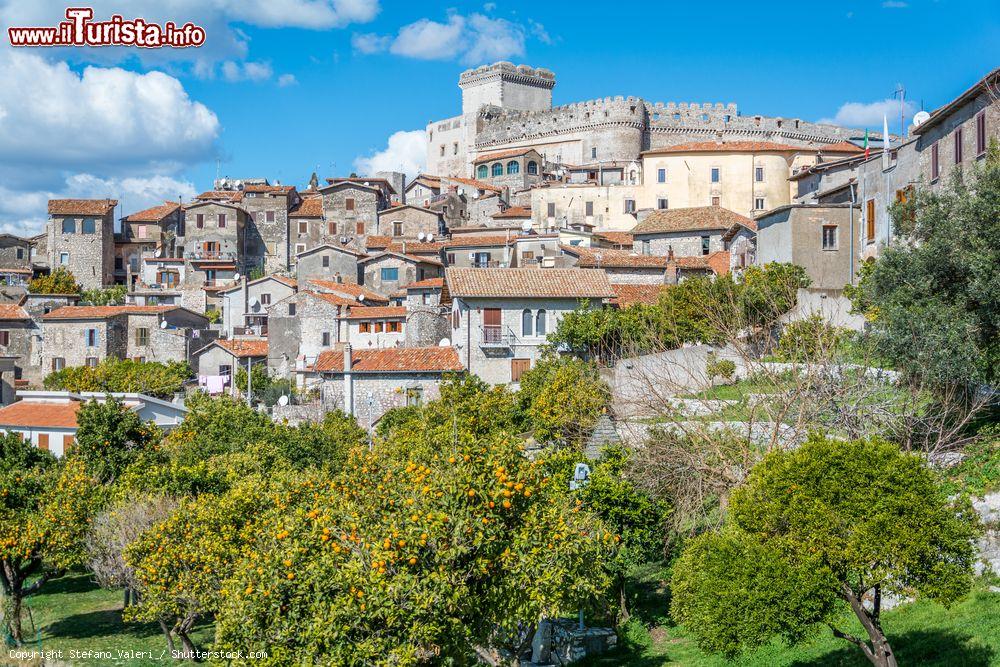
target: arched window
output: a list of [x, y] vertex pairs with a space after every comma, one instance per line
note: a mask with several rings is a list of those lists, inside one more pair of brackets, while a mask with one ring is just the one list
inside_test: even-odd
[[538, 171], [538, 166], [537, 162], [533, 161], [529, 161], [527, 164], [527, 173], [531, 175], [537, 175]]
[[530, 310], [526, 309], [522, 311], [522, 336], [532, 336], [532, 314]]
[[480, 165], [477, 169], [477, 178], [483, 179], [488, 177], [489, 173], [488, 167], [485, 165]]
[[547, 332], [546, 317], [546, 310], [542, 309], [537, 311], [535, 323], [535, 336], [545, 336]]
[[519, 162], [511, 160], [513, 161], [508, 162], [506, 168], [507, 175], [519, 173]]
[[492, 165], [492, 176], [503, 176], [503, 167], [502, 163], [496, 163]]

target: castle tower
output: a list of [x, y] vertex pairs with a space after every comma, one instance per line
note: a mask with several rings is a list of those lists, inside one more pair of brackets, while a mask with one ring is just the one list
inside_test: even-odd
[[462, 114], [476, 113], [484, 105], [493, 105], [508, 110], [522, 110], [526, 111], [547, 110], [552, 109], [552, 90], [555, 84], [555, 76], [552, 71], [542, 68], [533, 68], [526, 65], [516, 65], [504, 61], [464, 71], [459, 77], [459, 86], [462, 91]]

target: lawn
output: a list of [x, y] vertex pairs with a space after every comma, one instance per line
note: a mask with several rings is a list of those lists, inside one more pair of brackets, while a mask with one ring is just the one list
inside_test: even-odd
[[[822, 631], [809, 641], [794, 647], [774, 643], [752, 654], [730, 661], [703, 653], [683, 630], [673, 625], [668, 616], [669, 596], [665, 583], [668, 574], [663, 567], [647, 566], [633, 576], [633, 616], [620, 635], [620, 648], [616, 653], [592, 659], [582, 664], [586, 667], [651, 667], [663, 665], [689, 665], [699, 667], [738, 665], [750, 667], [865, 666], [871, 665], [857, 648]], [[1000, 665], [1000, 594], [988, 592], [981, 582], [976, 591], [965, 600], [949, 609], [930, 602], [914, 603], [883, 613], [883, 625], [894, 648], [900, 665], [983, 667]], [[845, 615], [844, 629], [852, 629], [854, 634], [862, 634], [861, 627]]]
[[[72, 573], [44, 584], [39, 594], [28, 598], [26, 605], [30, 610], [35, 627], [26, 616], [24, 626], [26, 637], [32, 640], [23, 648], [38, 651], [62, 651], [64, 663], [79, 665], [164, 665], [163, 661], [159, 659], [167, 647], [165, 639], [156, 623], [123, 623], [122, 616], [123, 597], [121, 592], [104, 590], [96, 586], [90, 573]], [[196, 630], [193, 639], [201, 649], [212, 639], [212, 627], [206, 625]], [[119, 656], [118, 651], [148, 652], [153, 658], [131, 659]], [[87, 659], [82, 657], [71, 659], [72, 650], [80, 655], [87, 651], [110, 652], [110, 657], [99, 655]], [[41, 662], [36, 661], [13, 664], [33, 665]], [[169, 662], [169, 652], [163, 658]]]

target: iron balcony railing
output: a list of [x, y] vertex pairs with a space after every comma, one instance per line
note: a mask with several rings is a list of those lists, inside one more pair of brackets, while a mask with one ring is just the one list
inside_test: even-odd
[[481, 332], [480, 346], [484, 348], [510, 348], [517, 342], [517, 338], [510, 328], [502, 325], [484, 325], [480, 328]]

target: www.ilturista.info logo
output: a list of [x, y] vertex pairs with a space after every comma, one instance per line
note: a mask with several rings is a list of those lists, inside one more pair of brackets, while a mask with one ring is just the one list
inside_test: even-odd
[[198, 47], [205, 43], [206, 36], [205, 29], [190, 22], [178, 27], [173, 21], [161, 25], [138, 18], [127, 20], [120, 15], [114, 15], [107, 21], [92, 22], [93, 9], [86, 7], [73, 7], [65, 9], [66, 20], [53, 27], [8, 27], [8, 34], [11, 45], [17, 47], [104, 46], [131, 46], [143, 48], [175, 48]]

